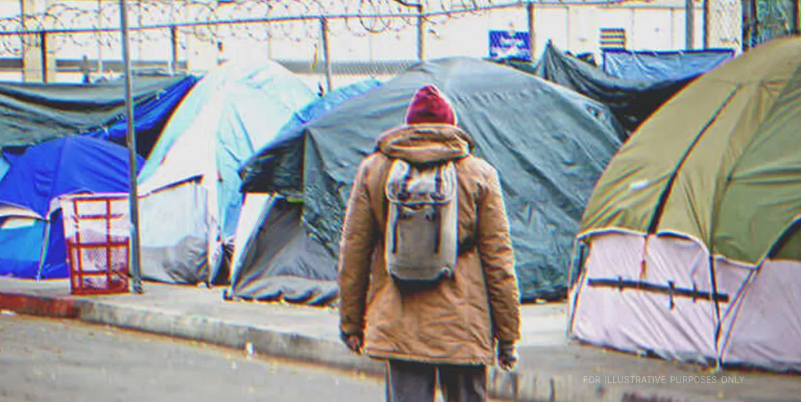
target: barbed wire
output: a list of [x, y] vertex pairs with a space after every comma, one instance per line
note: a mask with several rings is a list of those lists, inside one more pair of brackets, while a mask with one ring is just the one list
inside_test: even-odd
[[[186, 49], [189, 36], [204, 42], [216, 43], [231, 38], [265, 41], [270, 37], [298, 42], [319, 40], [318, 16], [339, 15], [342, 23], [328, 25], [332, 34], [348, 34], [359, 37], [386, 32], [399, 32], [417, 25], [416, 10], [408, 2], [392, 0], [176, 0], [129, 0], [129, 14], [132, 26], [131, 41], [144, 44], [171, 39], [171, 28], [138, 30], [139, 27], [176, 25], [177, 44]], [[120, 43], [120, 35], [113, 29], [119, 26], [119, 3], [115, 0], [101, 0], [97, 2], [55, 3], [42, 12], [0, 18], [0, 33], [31, 32], [55, 33], [47, 38], [49, 52], [56, 52], [68, 44], [80, 47], [94, 46], [113, 47]], [[486, 7], [494, 6], [498, 0], [415, 0], [420, 2], [430, 24], [443, 24], [459, 15], [476, 14]], [[0, 54], [19, 56], [25, 47], [38, 45], [41, 38], [33, 34], [0, 35]], [[236, 22], [247, 19], [281, 19], [285, 17], [289, 20], [260, 24]]]

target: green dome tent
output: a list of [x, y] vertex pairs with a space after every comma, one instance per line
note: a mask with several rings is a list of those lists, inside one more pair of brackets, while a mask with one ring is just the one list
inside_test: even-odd
[[645, 350], [667, 358], [759, 366], [774, 369], [800, 369], [800, 38], [788, 38], [770, 42], [701, 77], [667, 103], [644, 123], [613, 159], [599, 181], [587, 205], [578, 237], [584, 256], [581, 275], [573, 289], [571, 335], [581, 340], [632, 352]]

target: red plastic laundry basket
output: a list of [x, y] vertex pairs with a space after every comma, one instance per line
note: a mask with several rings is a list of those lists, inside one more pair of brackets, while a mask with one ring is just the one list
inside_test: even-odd
[[95, 195], [72, 195], [60, 197], [60, 203], [63, 211], [64, 227], [71, 284], [71, 293], [80, 295], [122, 293], [129, 292], [129, 212], [125, 194], [109, 194]]

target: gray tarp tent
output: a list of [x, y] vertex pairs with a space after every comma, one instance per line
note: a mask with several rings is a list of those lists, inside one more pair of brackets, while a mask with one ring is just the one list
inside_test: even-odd
[[[524, 301], [537, 298], [554, 299], [565, 296], [572, 244], [587, 199], [601, 173], [619, 146], [623, 130], [606, 106], [564, 88], [511, 68], [471, 58], [450, 58], [421, 63], [364, 95], [345, 102], [326, 115], [305, 125], [302, 167], [276, 167], [273, 175], [305, 182], [296, 186], [302, 197], [302, 217], [309, 236], [336, 259], [343, 215], [355, 172], [361, 160], [374, 149], [375, 138], [385, 130], [402, 124], [409, 100], [416, 90], [428, 83], [435, 84], [450, 98], [457, 112], [459, 125], [475, 139], [477, 154], [486, 159], [500, 171], [515, 249], [520, 287]], [[266, 185], [265, 191], [254, 187], [253, 192], [277, 193]], [[330, 273], [326, 279], [335, 280], [335, 269], [326, 269]], [[289, 175], [288, 171], [301, 171], [302, 177]]]

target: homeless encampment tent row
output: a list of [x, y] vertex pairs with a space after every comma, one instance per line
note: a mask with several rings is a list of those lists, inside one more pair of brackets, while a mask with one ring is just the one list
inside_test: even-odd
[[[26, 278], [63, 278], [68, 276], [62, 218], [57, 198], [65, 194], [86, 193], [127, 192], [129, 182], [129, 162], [127, 149], [119, 145], [126, 143], [126, 120], [123, 116], [124, 106], [122, 81], [96, 84], [0, 84], [0, 144], [3, 153], [0, 162], [0, 257], [0, 274]], [[137, 76], [134, 81], [135, 110], [135, 127], [138, 133], [138, 151], [146, 152], [150, 150], [175, 107], [198, 80], [193, 76]]]
[[127, 149], [109, 142], [81, 136], [74, 136], [49, 141], [30, 147], [22, 155], [6, 154], [10, 162], [10, 169], [0, 183], [0, 275], [9, 275], [17, 277], [43, 279], [68, 277], [65, 243], [61, 213], [57, 198], [65, 194], [82, 193], [125, 192], [129, 190], [129, 157]]
[[[342, 217], [356, 170], [361, 160], [375, 149], [375, 138], [388, 129], [402, 124], [410, 98], [423, 84], [435, 84], [451, 100], [458, 115], [458, 124], [474, 138], [477, 152], [500, 170], [518, 266], [517, 271], [524, 300], [539, 298], [556, 299], [566, 294], [571, 249], [586, 200], [601, 172], [620, 145], [622, 129], [606, 106], [566, 89], [522, 72], [492, 63], [470, 58], [449, 58], [420, 63], [366, 94], [347, 100], [328, 113], [304, 126], [302, 167], [275, 166], [268, 179], [298, 179], [296, 186], [284, 181], [282, 190], [275, 190], [270, 182], [261, 185], [266, 189], [251, 191], [268, 193], [293, 189], [302, 197], [301, 212], [307, 232], [316, 244], [324, 246], [334, 264], [337, 256]], [[321, 279], [335, 281], [337, 271], [333, 265]], [[298, 209], [285, 206], [289, 213]], [[275, 157], [282, 162], [291, 158]]]
[[[301, 302], [314, 305], [330, 303], [336, 298], [337, 289], [332, 280], [337, 261], [321, 244], [308, 237], [301, 215], [301, 195], [297, 189], [301, 183], [304, 140], [304, 125], [321, 117], [343, 102], [363, 94], [380, 85], [379, 81], [369, 80], [337, 89], [312, 102], [296, 113], [280, 131], [275, 139], [268, 143], [241, 168], [242, 183], [241, 190], [246, 193], [235, 238], [232, 262], [232, 284], [227, 296], [250, 299], [270, 300], [282, 298], [290, 302]], [[274, 190], [273, 194], [251, 192], [254, 190]]]
[[[125, 146], [126, 123], [123, 80], [113, 82], [93, 84], [58, 84], [0, 83], [0, 147], [4, 150], [15, 147], [23, 148], [56, 138], [81, 135], [108, 140]], [[137, 76], [133, 81], [133, 96], [135, 103], [135, 118], [138, 134], [137, 154], [147, 156], [176, 105], [193, 86], [198, 78], [191, 76]]]
[[619, 151], [601, 177], [587, 205], [579, 235], [582, 272], [572, 291], [570, 328], [573, 338], [630, 352], [650, 352], [669, 359], [751, 365], [765, 368], [800, 370], [800, 300], [801, 278], [800, 233], [801, 142], [800, 111], [801, 44], [799, 37], [770, 41], [705, 75], [679, 93], [646, 122]]
[[234, 237], [242, 203], [238, 169], [258, 150], [277, 135], [278, 130], [301, 108], [314, 99], [315, 95], [293, 74], [274, 61], [258, 60], [239, 63], [228, 63], [205, 76], [184, 99], [172, 116], [138, 177], [141, 209], [141, 260], [144, 278], [157, 281], [195, 284], [211, 282], [222, 260], [223, 246]]

